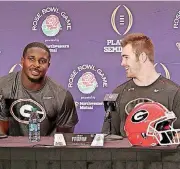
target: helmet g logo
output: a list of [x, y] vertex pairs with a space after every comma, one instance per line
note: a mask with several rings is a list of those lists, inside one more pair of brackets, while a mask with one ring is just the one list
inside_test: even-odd
[[131, 121], [135, 123], [138, 123], [145, 120], [148, 116], [148, 111], [144, 110], [140, 110], [138, 111], [132, 116]]

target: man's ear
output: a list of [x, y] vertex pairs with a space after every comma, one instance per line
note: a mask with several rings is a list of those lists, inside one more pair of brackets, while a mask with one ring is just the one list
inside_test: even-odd
[[48, 67], [49, 67], [51, 63], [50, 64], [50, 60], [48, 63]]
[[145, 61], [149, 58], [148, 57], [145, 52], [142, 52], [139, 57], [139, 59], [142, 63], [147, 62]]
[[21, 65], [22, 66], [24, 62], [24, 57], [22, 55], [20, 63]]

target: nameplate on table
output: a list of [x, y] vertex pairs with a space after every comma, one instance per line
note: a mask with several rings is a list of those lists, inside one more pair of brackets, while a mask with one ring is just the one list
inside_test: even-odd
[[95, 147], [93, 146], [103, 146], [104, 144], [104, 134], [79, 134], [65, 133], [61, 134], [63, 133], [56, 133], [54, 136], [54, 146], [63, 146], [67, 145], [74, 146], [84, 146], [86, 145]]
[[54, 146], [66, 146], [66, 144], [63, 134], [58, 133], [54, 135]]
[[99, 147], [104, 146], [104, 134], [96, 134], [91, 144], [92, 147]]

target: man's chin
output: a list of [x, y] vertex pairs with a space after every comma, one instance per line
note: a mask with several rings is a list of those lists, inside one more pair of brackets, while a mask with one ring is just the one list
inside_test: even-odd
[[28, 79], [32, 82], [37, 83], [41, 82], [44, 78], [45, 77], [28, 77]]
[[131, 75], [126, 74], [126, 76], [129, 80], [130, 79], [134, 77]]

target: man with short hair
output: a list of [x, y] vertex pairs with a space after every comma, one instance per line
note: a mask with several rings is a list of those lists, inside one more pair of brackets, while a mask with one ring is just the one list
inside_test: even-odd
[[[177, 116], [177, 120], [174, 124], [175, 128], [180, 128], [180, 93], [179, 86], [170, 80], [164, 77], [160, 74], [156, 72], [154, 65], [154, 47], [152, 42], [150, 38], [145, 35], [141, 33], [134, 33], [126, 35], [121, 42], [122, 50], [122, 59], [121, 64], [125, 69], [127, 78], [129, 78], [129, 80], [117, 87], [112, 93], [118, 93], [119, 97], [117, 102], [118, 106], [117, 109], [118, 109], [116, 113], [111, 113], [112, 119], [112, 134], [119, 135], [126, 137], [126, 134], [124, 130], [124, 126], [126, 118], [129, 113], [135, 106], [141, 102], [145, 102], [149, 101], [151, 102], [155, 101], [160, 103], [166, 107], [169, 111], [173, 111]], [[102, 130], [103, 133], [108, 133], [110, 127], [107, 118], [105, 118]]]
[[[21, 136], [28, 135], [28, 122], [30, 114], [32, 107], [36, 108], [39, 114], [41, 123], [40, 128], [40, 134], [43, 136], [47, 136], [52, 134], [57, 131], [58, 132], [73, 132], [75, 126], [78, 122], [78, 116], [76, 110], [75, 104], [72, 96], [70, 92], [66, 90], [60, 85], [55, 82], [49, 77], [46, 74], [47, 71], [50, 65], [51, 54], [47, 46], [42, 43], [38, 42], [34, 42], [27, 45], [23, 51], [23, 55], [21, 59], [22, 70], [18, 72], [14, 72], [0, 78], [0, 85], [1, 93], [5, 100], [5, 107], [3, 107], [1, 103], [0, 120], [0, 132], [4, 134], [15, 136]], [[9, 124], [7, 127], [7, 123]]]

